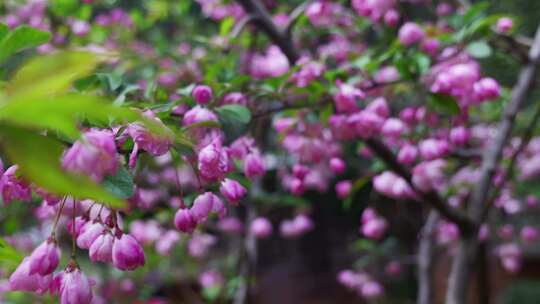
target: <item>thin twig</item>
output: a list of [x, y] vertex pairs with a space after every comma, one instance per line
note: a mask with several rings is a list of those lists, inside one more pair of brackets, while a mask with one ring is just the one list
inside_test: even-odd
[[427, 220], [420, 232], [420, 240], [417, 258], [418, 272], [417, 276], [418, 282], [418, 287], [417, 304], [431, 304], [433, 299], [433, 283], [432, 279], [433, 269], [433, 260], [435, 252], [433, 235], [439, 218], [437, 211], [433, 210], [429, 213]]

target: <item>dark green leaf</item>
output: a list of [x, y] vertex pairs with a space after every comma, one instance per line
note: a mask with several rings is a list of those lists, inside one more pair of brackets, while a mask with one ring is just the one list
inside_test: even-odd
[[226, 105], [215, 109], [219, 116], [219, 119], [228, 138], [230, 139], [239, 136], [246, 128], [251, 119], [251, 115], [250, 111], [246, 107], [239, 105]]
[[460, 109], [458, 104], [456, 100], [451, 96], [444, 94], [434, 93], [430, 93], [428, 97], [428, 106], [437, 112], [443, 114], [452, 115], [456, 115], [460, 113]]
[[106, 189], [120, 198], [125, 199], [129, 198], [133, 196], [135, 187], [133, 181], [132, 177], [128, 171], [125, 167], [121, 166], [116, 175], [114, 176], [107, 176], [102, 183], [105, 188]]

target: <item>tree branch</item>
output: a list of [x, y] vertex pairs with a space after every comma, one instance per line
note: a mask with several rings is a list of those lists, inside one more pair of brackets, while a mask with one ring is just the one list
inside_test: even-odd
[[532, 87], [534, 83], [538, 63], [540, 60], [540, 27], [538, 27], [533, 44], [529, 52], [529, 62], [521, 71], [517, 82], [513, 89], [511, 99], [505, 109], [502, 120], [499, 125], [497, 134], [495, 138], [484, 154], [482, 165], [480, 171], [480, 177], [473, 191], [469, 204], [468, 213], [471, 219], [477, 224], [471, 234], [462, 235], [458, 251], [453, 263], [449, 280], [446, 301], [447, 304], [459, 304], [466, 303], [471, 270], [478, 247], [477, 230], [478, 225], [481, 223], [484, 212], [484, 207], [496, 168], [502, 156], [502, 151], [510, 136], [515, 120], [516, 115], [522, 104]]
[[472, 223], [467, 216], [458, 210], [451, 207], [447, 204], [444, 201], [437, 192], [433, 191], [427, 192], [423, 192], [416, 188], [412, 182], [412, 175], [408, 169], [399, 163], [390, 149], [383, 143], [377, 139], [373, 138], [370, 138], [365, 141], [370, 150], [372, 151], [388, 165], [390, 169], [406, 180], [411, 187], [420, 197], [422, 202], [430, 205], [440, 213], [444, 217], [458, 226], [461, 232], [466, 234], [474, 228]]
[[433, 283], [432, 279], [433, 269], [434, 247], [433, 236], [439, 217], [438, 213], [433, 209], [429, 214], [425, 224], [420, 232], [420, 242], [417, 257], [418, 272], [417, 276], [418, 282], [417, 304], [431, 304], [433, 299]]
[[236, 0], [243, 7], [247, 14], [254, 16], [254, 21], [258, 25], [260, 29], [266, 33], [272, 41], [278, 45], [278, 46], [287, 57], [290, 64], [293, 66], [299, 57], [298, 53], [294, 46], [292, 41], [285, 32], [279, 29], [274, 23], [270, 15], [262, 3], [258, 0]]
[[313, 0], [306, 0], [295, 8], [289, 15], [289, 20], [287, 25], [285, 28], [285, 33], [288, 38], [288, 39], [292, 39], [292, 32], [294, 28], [295, 25], [303, 14], [306, 9]]

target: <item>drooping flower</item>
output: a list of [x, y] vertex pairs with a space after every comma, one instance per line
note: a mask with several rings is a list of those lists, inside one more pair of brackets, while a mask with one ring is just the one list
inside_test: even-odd
[[18, 165], [13, 165], [4, 172], [0, 178], [0, 193], [2, 197], [3, 202], [7, 204], [14, 200], [18, 200], [27, 201], [31, 200], [32, 192], [29, 184], [17, 176]]
[[203, 85], [196, 85], [192, 92], [192, 97], [194, 98], [195, 102], [201, 105], [204, 105], [208, 103], [212, 100], [213, 96], [213, 94], [212, 90], [209, 86]]
[[106, 174], [114, 175], [118, 167], [118, 162], [116, 146], [113, 133], [108, 130], [101, 130], [93, 129], [84, 133], [81, 139], [75, 142], [71, 148], [67, 150], [63, 156], [62, 163], [64, 168], [71, 171], [87, 175], [97, 181], [101, 181]]
[[261, 154], [257, 151], [252, 152], [247, 154], [244, 160], [244, 173], [249, 179], [253, 179], [264, 176], [266, 170], [266, 166], [263, 158]]
[[42, 276], [38, 273], [30, 274], [31, 259], [28, 257], [26, 257], [17, 268], [11, 275], [9, 279], [10, 290], [15, 291], [25, 291], [43, 293], [48, 290], [52, 280], [52, 275]]
[[113, 265], [117, 268], [121, 270], [133, 270], [145, 264], [145, 255], [143, 249], [139, 243], [132, 236], [128, 234], [122, 233], [119, 237], [117, 235], [113, 245], [112, 252], [112, 259]]
[[76, 266], [70, 265], [59, 277], [54, 280], [59, 280], [59, 292], [60, 304], [90, 304], [93, 298], [92, 289], [92, 283], [88, 277]]
[[59, 263], [61, 254], [60, 248], [59, 248], [54, 239], [50, 238], [44, 242], [33, 251], [29, 258], [30, 260], [30, 266], [29, 273], [30, 275], [37, 274], [44, 276], [51, 274], [55, 270]]
[[96, 261], [105, 262], [112, 262], [112, 250], [114, 242], [114, 238], [112, 234], [108, 231], [103, 233], [97, 238], [93, 241], [89, 249], [89, 254], [91, 262], [98, 262]]
[[229, 158], [227, 152], [223, 149], [219, 143], [212, 143], [207, 146], [200, 151], [198, 155], [198, 167], [201, 177], [209, 181], [214, 181], [220, 179], [228, 172], [229, 168]]
[[190, 212], [194, 219], [197, 223], [201, 223], [205, 221], [213, 210], [215, 204], [221, 201], [218, 197], [211, 192], [207, 192], [200, 195], [195, 199], [191, 208]]
[[188, 209], [179, 209], [176, 213], [175, 215], [174, 222], [177, 229], [183, 232], [188, 233], [192, 233], [195, 228], [197, 224], [197, 223], [193, 217], [190, 210]]
[[101, 223], [97, 221], [87, 221], [81, 228], [76, 241], [79, 248], [84, 249], [89, 249], [93, 242], [105, 231], [105, 227]]
[[230, 202], [235, 205], [246, 195], [247, 191], [245, 187], [244, 187], [238, 182], [234, 180], [227, 178], [222, 181], [220, 188], [220, 191], [223, 196]]
[[272, 234], [272, 230], [273, 230], [271, 222], [266, 218], [262, 217], [257, 217], [259, 218], [254, 219], [250, 225], [250, 233], [254, 235], [256, 238], [263, 239], [268, 237]]

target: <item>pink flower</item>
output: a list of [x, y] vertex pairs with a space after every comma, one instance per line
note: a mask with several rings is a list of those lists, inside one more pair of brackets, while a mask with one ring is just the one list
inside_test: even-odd
[[251, 74], [257, 78], [277, 77], [282, 75], [288, 72], [290, 66], [289, 62], [287, 58], [281, 51], [279, 47], [273, 45], [269, 47], [264, 55], [259, 54], [255, 54], [252, 58], [251, 63]]
[[330, 159], [330, 167], [334, 173], [339, 174], [343, 173], [344, 172], [346, 168], [346, 164], [345, 163], [342, 159], [337, 157], [334, 157]]
[[510, 32], [513, 26], [513, 21], [511, 18], [505, 17], [501, 17], [503, 18], [499, 18], [496, 24], [496, 31], [500, 33], [506, 33]]
[[511, 243], [507, 243], [499, 246], [497, 250], [498, 255], [501, 260], [501, 263], [504, 269], [511, 273], [517, 273], [521, 269], [522, 263], [522, 252], [520, 248], [515, 244]]
[[349, 117], [348, 121], [353, 124], [357, 135], [365, 139], [370, 137], [380, 131], [384, 123], [384, 119], [376, 113], [366, 109], [366, 110], [354, 114]]
[[396, 1], [394, 0], [352, 0], [352, 6], [359, 15], [364, 16], [369, 18], [375, 22], [379, 21], [387, 12], [391, 10], [395, 7]]
[[520, 234], [521, 238], [524, 243], [529, 244], [533, 243], [538, 240], [539, 236], [539, 232], [537, 228], [530, 226], [524, 226], [521, 230]]
[[400, 119], [396, 118], [388, 118], [384, 123], [381, 130], [382, 134], [389, 137], [396, 138], [400, 138], [401, 134], [407, 131], [407, 126]]
[[401, 199], [414, 198], [415, 196], [414, 192], [410, 187], [406, 180], [405, 180], [391, 171], [384, 171], [384, 172], [374, 177], [373, 182], [374, 187], [376, 191], [389, 197], [397, 199]]
[[226, 233], [237, 234], [242, 232], [243, 230], [243, 225], [241, 221], [236, 217], [228, 217], [220, 220], [217, 224], [219, 230]]
[[29, 257], [26, 257], [17, 268], [11, 275], [9, 279], [10, 290], [15, 291], [25, 291], [42, 293], [46, 292], [49, 288], [50, 284], [52, 280], [52, 275], [42, 276], [36, 273], [34, 274], [30, 274], [31, 260]]
[[437, 158], [444, 157], [449, 151], [449, 146], [447, 141], [436, 139], [431, 138], [423, 140], [419, 143], [419, 150], [422, 157], [426, 160], [432, 160]]
[[217, 180], [222, 178], [229, 168], [229, 158], [227, 152], [222, 148], [220, 144], [216, 143], [212, 143], [207, 146], [200, 151], [198, 155], [198, 168], [201, 176], [205, 179], [209, 181]]
[[55, 270], [58, 265], [60, 260], [61, 252], [54, 239], [49, 239], [36, 248], [29, 257], [30, 261], [30, 265], [29, 272], [30, 275], [37, 274], [44, 276], [51, 274]]
[[254, 235], [256, 237], [260, 239], [263, 239], [268, 237], [272, 234], [272, 230], [273, 230], [271, 222], [266, 218], [262, 217], [257, 217], [259, 218], [254, 219], [250, 226], [250, 233]]
[[381, 284], [375, 281], [368, 281], [362, 285], [360, 289], [360, 293], [364, 298], [369, 299], [374, 299], [378, 298], [382, 296], [384, 292], [384, 290]]
[[59, 277], [60, 283], [59, 290], [60, 304], [91, 304], [93, 296], [91, 287], [92, 285], [91, 281], [84, 275], [78, 267], [72, 267], [68, 266], [64, 273]]
[[106, 174], [114, 175], [118, 167], [118, 162], [116, 146], [113, 133], [108, 130], [101, 130], [93, 129], [84, 133], [81, 139], [75, 142], [71, 148], [67, 150], [63, 157], [62, 163], [65, 169], [79, 173], [88, 175], [96, 181], [101, 181]]
[[193, 218], [197, 223], [201, 223], [205, 221], [209, 215], [213, 210], [214, 204], [221, 201], [217, 196], [210, 192], [205, 193], [200, 195], [195, 199], [190, 211]]
[[335, 187], [336, 192], [338, 197], [341, 199], [343, 199], [347, 197], [352, 189], [352, 182], [349, 180], [344, 180], [339, 182], [338, 182]]
[[174, 222], [177, 229], [183, 232], [188, 233], [192, 233], [195, 228], [196, 228], [197, 224], [197, 223], [193, 217], [190, 210], [186, 209], [179, 209], [176, 213], [175, 215]]
[[457, 146], [463, 146], [469, 141], [470, 137], [470, 133], [466, 127], [462, 126], [458, 126], [451, 129], [449, 139], [450, 139], [450, 143]]
[[343, 83], [339, 81], [337, 83], [338, 88], [338, 92], [334, 96], [334, 104], [335, 102], [337, 112], [342, 113], [349, 113], [356, 112], [360, 109], [357, 103], [357, 99], [365, 98], [365, 94], [360, 90], [351, 85]]
[[406, 145], [402, 146], [398, 153], [397, 158], [398, 162], [407, 165], [414, 163], [418, 155], [418, 150], [415, 145], [408, 144], [404, 144]]
[[400, 18], [400, 15], [398, 11], [394, 9], [387, 11], [384, 16], [384, 21], [386, 25], [390, 27], [394, 27], [397, 26], [398, 23]]
[[245, 187], [244, 187], [238, 182], [234, 180], [226, 178], [222, 182], [220, 187], [220, 191], [223, 196], [230, 202], [233, 204], [238, 204], [239, 201], [246, 195], [247, 191]]
[[199, 282], [202, 287], [205, 288], [213, 288], [221, 286], [224, 284], [224, 279], [220, 272], [214, 271], [205, 271], [204, 273], [200, 274], [199, 278]]
[[203, 105], [207, 104], [211, 101], [213, 97], [213, 93], [211, 88], [209, 86], [203, 85], [198, 85], [192, 90], [192, 95], [196, 103]]
[[424, 192], [427, 192], [433, 189], [439, 189], [443, 186], [445, 178], [443, 171], [446, 165], [445, 161], [441, 159], [423, 162], [415, 166], [413, 170], [413, 175], [412, 180], [415, 187]]
[[404, 46], [410, 46], [420, 41], [424, 38], [425, 34], [423, 30], [418, 24], [411, 22], [406, 22], [400, 29], [398, 34], [399, 40]]
[[[130, 159], [130, 167], [135, 167], [135, 165], [137, 154], [139, 148], [146, 151], [153, 156], [161, 156], [168, 152], [172, 144], [172, 139], [160, 137], [150, 132], [141, 123], [131, 123], [126, 129], [127, 134], [133, 139], [134, 143], [133, 151], [132, 151]], [[159, 118], [157, 118], [153, 112], [149, 110], [144, 112], [144, 116], [154, 120], [156, 123], [165, 127]]]
[[474, 92], [477, 99], [481, 101], [488, 100], [497, 99], [500, 95], [500, 89], [499, 85], [495, 79], [487, 77], [481, 79], [474, 84]]
[[244, 168], [244, 173], [248, 178], [252, 180], [256, 178], [261, 177], [265, 174], [266, 168], [264, 160], [261, 154], [257, 151], [247, 154], [244, 159], [244, 163], [243, 170]]
[[239, 92], [229, 92], [231, 93], [227, 93], [222, 99], [220, 103], [224, 105], [229, 104], [247, 105], [248, 100], [246, 96], [243, 93]]
[[93, 262], [99, 261], [104, 262], [112, 262], [112, 250], [114, 242], [114, 236], [109, 232], [104, 232], [93, 242], [89, 249], [89, 253], [90, 259]]
[[76, 20], [71, 23], [71, 30], [75, 36], [83, 36], [87, 35], [90, 31], [91, 27], [89, 23], [83, 20]]
[[[220, 129], [202, 126], [200, 127], [193, 127], [189, 129], [189, 134], [196, 140], [197, 144], [197, 148], [202, 148], [212, 143], [217, 142], [221, 142], [224, 137], [224, 133]], [[213, 112], [207, 109], [197, 105], [185, 113], [181, 124], [185, 127], [191, 126], [191, 125], [204, 122], [218, 122], [218, 116]]]
[[117, 235], [117, 239], [114, 242], [112, 252], [112, 259], [113, 265], [117, 268], [121, 270], [133, 270], [140, 266], [143, 266], [145, 263], [145, 257], [143, 249], [139, 243], [129, 234], [122, 234], [119, 238]]
[[155, 248], [158, 253], [163, 256], [169, 256], [171, 251], [176, 244], [180, 241], [180, 234], [176, 231], [172, 230], [168, 230], [156, 243]]
[[366, 237], [370, 239], [377, 240], [381, 239], [387, 229], [388, 224], [387, 223], [385, 219], [381, 217], [376, 217], [376, 218], [369, 220], [362, 224], [361, 229], [361, 233]]
[[96, 221], [88, 221], [80, 230], [80, 232], [77, 238], [77, 245], [82, 249], [89, 249], [92, 244], [105, 230], [104, 226], [100, 223]]
[[18, 166], [15, 165], [8, 168], [2, 175], [0, 179], [0, 194], [2, 195], [2, 199], [5, 204], [7, 204], [14, 200], [31, 201], [32, 192], [30, 186], [24, 181], [17, 177]]

